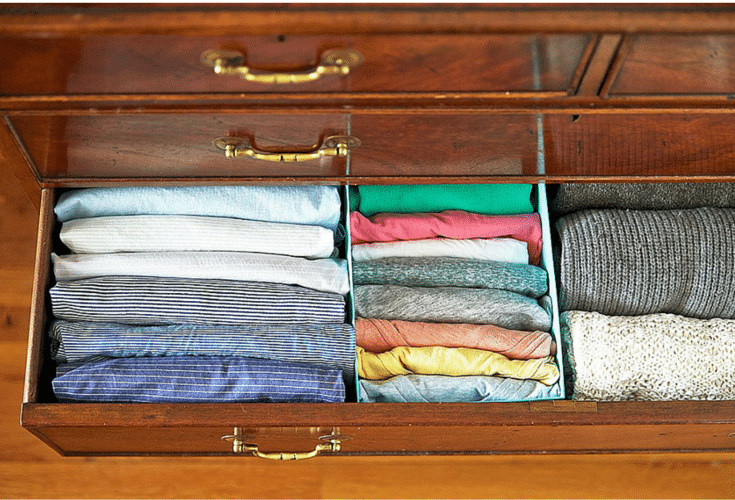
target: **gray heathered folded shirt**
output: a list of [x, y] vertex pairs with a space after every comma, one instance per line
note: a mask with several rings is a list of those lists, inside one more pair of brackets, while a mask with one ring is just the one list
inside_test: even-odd
[[560, 185], [556, 196], [551, 203], [550, 211], [558, 216], [580, 210], [611, 208], [646, 210], [685, 209], [705, 207], [735, 208], [735, 183], [568, 183]]
[[586, 210], [563, 217], [556, 223], [561, 238], [560, 291], [560, 309], [594, 311], [609, 315], [636, 315], [656, 313], [670, 313], [697, 318], [735, 318], [735, 209], [700, 208], [688, 210], [654, 211]]
[[384, 284], [431, 287], [446, 286], [476, 288], [488, 288], [506, 290], [537, 298], [547, 293], [547, 272], [537, 266], [471, 259], [444, 257], [395, 257], [353, 263], [353, 280], [356, 285], [371, 284]]
[[534, 299], [515, 293], [502, 290], [449, 287], [409, 287], [393, 285], [355, 285], [355, 306], [357, 315], [364, 318], [449, 323], [491, 324], [510, 329], [532, 331], [536, 330], [549, 331], [551, 326], [550, 314]]

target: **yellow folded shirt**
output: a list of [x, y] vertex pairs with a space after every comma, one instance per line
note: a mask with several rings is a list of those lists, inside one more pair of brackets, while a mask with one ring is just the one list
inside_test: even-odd
[[559, 378], [559, 372], [551, 357], [528, 360], [512, 360], [495, 352], [466, 348], [449, 348], [436, 346], [434, 347], [398, 347], [382, 353], [371, 353], [357, 346], [357, 360], [359, 377], [374, 380], [383, 380], [394, 376], [412, 374], [458, 376], [469, 376], [480, 375], [537, 380], [546, 385], [553, 385]]

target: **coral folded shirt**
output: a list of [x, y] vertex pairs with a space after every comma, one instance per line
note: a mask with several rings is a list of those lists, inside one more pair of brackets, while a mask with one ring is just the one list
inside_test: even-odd
[[507, 329], [491, 325], [432, 323], [366, 318], [357, 318], [355, 324], [357, 345], [371, 352], [380, 353], [402, 346], [413, 347], [428, 347], [433, 346], [473, 348], [497, 352], [511, 359], [530, 359], [546, 357], [555, 353], [555, 345], [549, 333], [540, 331], [523, 331]]
[[527, 243], [530, 264], [539, 265], [542, 246], [542, 233], [539, 215], [535, 213], [514, 215], [485, 215], [456, 210], [450, 210], [436, 213], [415, 213], [407, 214], [381, 213], [368, 217], [358, 212], [351, 212], [350, 217], [351, 244], [374, 242], [386, 242], [406, 240], [414, 240], [440, 237], [454, 239], [493, 238], [508, 237]]

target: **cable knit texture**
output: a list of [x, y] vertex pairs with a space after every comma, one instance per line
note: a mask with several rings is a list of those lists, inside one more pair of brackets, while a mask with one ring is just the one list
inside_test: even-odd
[[537, 380], [546, 385], [554, 384], [559, 379], [559, 371], [551, 358], [527, 360], [511, 360], [500, 354], [488, 351], [462, 348], [435, 347], [418, 348], [406, 347], [399, 347], [383, 353], [370, 353], [361, 348], [357, 348], [358, 377], [374, 380], [382, 380], [398, 375], [416, 374], [460, 376], [475, 375], [495, 375], [520, 379]]
[[428, 347], [436, 345], [446, 347], [462, 347], [486, 350], [500, 353], [511, 359], [530, 359], [546, 357], [555, 353], [554, 343], [549, 333], [538, 331], [532, 332], [506, 329], [491, 325], [456, 324], [413, 322], [404, 321], [357, 318], [355, 324], [357, 345], [368, 351], [378, 353], [402, 346], [413, 347]]
[[561, 267], [560, 306], [562, 310], [581, 310], [613, 315], [636, 315], [656, 313], [672, 313], [697, 318], [735, 318], [735, 209], [701, 208], [688, 210], [653, 211], [599, 210], [581, 211], [562, 218], [557, 224], [561, 240]]
[[705, 207], [735, 208], [735, 183], [566, 183], [560, 185], [550, 209], [554, 214], [561, 215], [584, 209], [600, 208], [612, 208], [646, 210], [686, 209]]
[[735, 400], [735, 321], [722, 319], [701, 320], [669, 314], [657, 314], [631, 317], [607, 316], [594, 312], [570, 311], [561, 314], [562, 335], [566, 354], [566, 365], [570, 372], [574, 399], [610, 401], [645, 400]]
[[357, 315], [367, 318], [428, 322], [490, 324], [510, 329], [550, 331], [551, 319], [549, 313], [533, 299], [519, 294], [502, 290], [488, 289], [473, 289], [453, 287], [410, 287], [391, 285], [355, 285], [355, 306]]
[[353, 262], [353, 282], [358, 285], [375, 284], [389, 284], [406, 286], [488, 288], [506, 290], [533, 297], [540, 297], [548, 291], [546, 270], [526, 264], [512, 264], [500, 262], [453, 258], [406, 258], [390, 258], [364, 262]]

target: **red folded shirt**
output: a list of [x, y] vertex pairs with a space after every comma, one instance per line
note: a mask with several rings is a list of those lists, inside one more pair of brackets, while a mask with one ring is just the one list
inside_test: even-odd
[[351, 243], [355, 244], [371, 242], [386, 242], [404, 240], [413, 240], [440, 237], [456, 239], [509, 237], [528, 243], [529, 263], [537, 266], [540, 261], [542, 245], [542, 235], [539, 215], [535, 213], [514, 215], [492, 216], [453, 210], [436, 213], [425, 213], [403, 214], [382, 213], [367, 217], [358, 212], [352, 212], [350, 218]]

